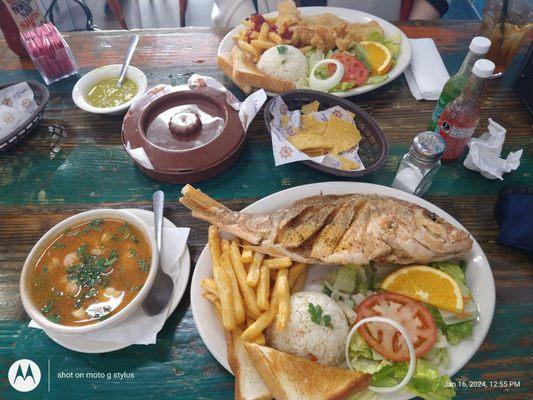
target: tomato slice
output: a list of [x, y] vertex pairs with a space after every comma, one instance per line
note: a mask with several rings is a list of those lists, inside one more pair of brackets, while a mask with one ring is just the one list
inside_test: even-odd
[[[344, 75], [341, 82], [351, 82], [358, 86], [362, 85], [368, 80], [369, 72], [363, 63], [354, 56], [348, 53], [344, 52], [340, 52], [332, 55], [331, 58], [336, 59], [344, 65], [345, 70]], [[331, 63], [328, 67], [330, 74], [333, 74], [335, 70], [335, 66]]]
[[[437, 338], [437, 329], [430, 313], [422, 303], [399, 294], [393, 293], [380, 293], [367, 297], [357, 308], [357, 322], [364, 318], [375, 316], [382, 316], [396, 321], [405, 328], [414, 346], [417, 358], [424, 356], [433, 346]], [[369, 345], [386, 359], [396, 361], [409, 361], [409, 353], [407, 345], [403, 337], [398, 330], [389, 324], [374, 322], [363, 324], [358, 331]]]

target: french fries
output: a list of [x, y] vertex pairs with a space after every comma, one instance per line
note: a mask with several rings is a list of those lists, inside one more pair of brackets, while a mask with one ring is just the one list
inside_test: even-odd
[[268, 34], [270, 31], [270, 27], [268, 23], [266, 22], [264, 22], [261, 27], [259, 33], [259, 37], [258, 35], [259, 40], [264, 42], [265, 41], [268, 39]]
[[204, 289], [209, 293], [213, 294], [214, 296], [218, 298], [218, 291], [216, 283], [214, 279], [206, 278], [201, 281], [200, 286]]
[[263, 261], [263, 265], [271, 269], [281, 269], [290, 267], [292, 264], [291, 258], [287, 257], [281, 257], [279, 258], [275, 258]]
[[223, 325], [226, 330], [233, 330], [237, 326], [235, 316], [233, 298], [231, 287], [231, 282], [228, 276], [224, 270], [219, 266], [213, 266], [213, 274], [217, 287], [221, 304], [221, 312]]
[[258, 307], [262, 310], [268, 310], [269, 306], [270, 284], [270, 270], [264, 266], [260, 266], [259, 282], [257, 288], [257, 301]]
[[[284, 44], [296, 44], [297, 40], [292, 39], [283, 39], [283, 36], [288, 28], [286, 24], [283, 24], [277, 28], [277, 33], [272, 27], [276, 26], [276, 18], [271, 18], [262, 23], [258, 31], [253, 22], [248, 19], [241, 22], [247, 28], [232, 36], [238, 47], [245, 52], [254, 63], [257, 63], [262, 53], [266, 50], [277, 45]], [[310, 50], [308, 45], [304, 50], [306, 52]]]
[[260, 56], [259, 52], [255, 47], [243, 40], [238, 40], [238, 45], [240, 49], [250, 54], [255, 57], [259, 57]]
[[265, 255], [261, 253], [255, 252], [253, 255], [248, 271], [247, 280], [248, 285], [254, 287], [258, 284], [260, 273], [260, 267]]
[[278, 271], [278, 275], [277, 279], [279, 303], [277, 316], [276, 317], [276, 330], [281, 331], [285, 329], [287, 325], [290, 315], [290, 290], [288, 280], [288, 269], [282, 269]]
[[269, 308], [266, 312], [262, 313], [260, 317], [244, 331], [241, 337], [244, 341], [251, 341], [261, 334], [272, 322], [275, 318], [278, 311], [279, 305], [279, 291], [280, 293], [279, 284], [279, 279], [277, 279], [273, 290]]
[[276, 45], [276, 44], [272, 42], [259, 39], [255, 39], [257, 40], [251, 40], [251, 45], [257, 49], [263, 49], [265, 50]]
[[277, 45], [282, 43], [283, 41], [282, 37], [278, 34], [276, 32], [271, 31], [268, 35], [268, 38]]
[[245, 322], [245, 313], [242, 298], [239, 289], [238, 283], [232, 266], [230, 260], [228, 253], [224, 252], [221, 257], [221, 263], [224, 270], [227, 274], [230, 280], [232, 292], [234, 309], [236, 324], [239, 325]]
[[218, 228], [210, 225], [208, 233], [208, 242], [212, 266], [213, 277], [201, 280], [200, 285], [204, 289], [203, 297], [212, 303], [223, 326], [226, 331], [243, 331], [242, 336], [243, 340], [265, 345], [266, 341], [264, 332], [272, 323], [277, 330], [284, 330], [287, 326], [290, 316], [290, 297], [292, 293], [301, 290], [305, 282], [306, 274], [306, 265], [302, 263], [294, 263], [287, 257], [274, 258], [247, 248], [241, 249], [239, 239], [229, 240], [220, 238]]
[[221, 255], [220, 242], [218, 235], [218, 227], [210, 226], [208, 233], [208, 238], [210, 251], [212, 262], [212, 268], [214, 281], [216, 285], [221, 305], [221, 314], [223, 326], [227, 330], [232, 330], [236, 327], [236, 323], [234, 310], [233, 299], [230, 280], [226, 273], [222, 268], [220, 259]]
[[246, 271], [243, 264], [242, 265], [241, 256], [238, 245], [234, 240], [230, 246], [230, 253], [231, 263], [235, 272], [239, 285], [241, 291], [245, 302], [252, 316], [257, 319], [261, 313], [257, 305], [256, 295], [253, 289], [248, 285], [246, 281], [247, 277]]
[[253, 257], [253, 251], [250, 249], [244, 248], [241, 255], [241, 260], [242, 262], [247, 264], [251, 262]]

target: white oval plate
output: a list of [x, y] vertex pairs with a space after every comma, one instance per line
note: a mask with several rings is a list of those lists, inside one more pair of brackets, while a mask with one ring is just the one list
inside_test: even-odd
[[[388, 79], [378, 83], [366, 85], [343, 92], [332, 92], [331, 94], [341, 97], [348, 97], [368, 92], [387, 84], [402, 74], [409, 64], [411, 59], [411, 47], [408, 38], [402, 31], [392, 24], [376, 16], [360, 11], [335, 7], [304, 7], [299, 9], [301, 15], [306, 16], [328, 13], [330, 13], [344, 19], [349, 22], [354, 23], [362, 23], [369, 22], [373, 20], [379, 23], [383, 29], [386, 37], [393, 35], [400, 34], [402, 38], [401, 51], [394, 67], [388, 73]], [[235, 44], [233, 36], [247, 27], [241, 24], [233, 29], [226, 35], [221, 42], [218, 49], [218, 55], [225, 53], [229, 53]], [[278, 14], [276, 12], [272, 12], [264, 15], [269, 18]], [[273, 96], [278, 94], [267, 92], [268, 95]]]
[[[74, 335], [60, 334], [44, 330], [48, 337], [58, 344], [68, 349], [79, 352], [86, 353], [105, 353], [122, 349], [130, 346], [122, 343], [92, 340]], [[184, 252], [180, 259], [173, 261], [179, 263], [180, 268], [178, 277], [174, 282], [174, 289], [172, 293], [167, 313], [166, 320], [172, 314], [181, 300], [187, 287], [190, 273], [190, 254], [187, 246]], [[154, 225], [153, 218], [153, 211], [138, 209], [126, 209], [123, 210], [135, 215], [145, 222], [152, 230]], [[169, 220], [165, 217], [163, 227], [177, 227]], [[164, 247], [169, 246], [172, 250], [173, 244], [171, 241], [162, 241]]]
[[[470, 360], [482, 343], [492, 322], [495, 304], [495, 285], [491, 269], [486, 257], [475, 238], [472, 250], [465, 255], [464, 259], [467, 263], [466, 278], [480, 312], [480, 320], [475, 326], [472, 338], [462, 341], [459, 345], [449, 347], [450, 359], [449, 368], [441, 372], [451, 375], [455, 374]], [[293, 202], [307, 197], [322, 194], [345, 194], [356, 193], [384, 195], [404, 200], [424, 207], [438, 215], [456, 227], [466, 230], [460, 223], [443, 210], [423, 199], [396, 189], [378, 185], [358, 182], [323, 182], [295, 187], [272, 194], [246, 207], [243, 211], [254, 213], [263, 212], [271, 212], [287, 206]], [[210, 302], [203, 297], [200, 282], [205, 278], [212, 277], [212, 269], [208, 246], [202, 251], [194, 270], [191, 286], [191, 304], [194, 320], [201, 337], [211, 353], [221, 365], [231, 372], [228, 362], [225, 335], [213, 308]], [[320, 282], [325, 274], [331, 270], [331, 266], [315, 265], [310, 267], [304, 290], [320, 290]], [[405, 400], [415, 397], [402, 391], [401, 395], [380, 395], [379, 400]]]

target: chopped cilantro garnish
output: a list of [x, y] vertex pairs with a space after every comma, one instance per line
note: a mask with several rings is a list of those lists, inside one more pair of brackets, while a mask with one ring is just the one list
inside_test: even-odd
[[319, 325], [323, 325], [327, 327], [332, 328], [333, 327], [331, 323], [331, 316], [327, 314], [322, 315], [323, 311], [320, 305], [316, 305], [316, 306], [309, 302], [308, 307], [308, 311], [313, 322]]
[[134, 234], [132, 229], [130, 225], [126, 222], [119, 228], [119, 233], [122, 234], [123, 238], [126, 239], [131, 239], [134, 243], [138, 243], [139, 241], [136, 235]]
[[41, 312], [44, 314], [48, 314], [52, 310], [53, 302], [51, 301], [50, 300], [47, 304], [42, 307]]
[[49, 315], [48, 314], [47, 319], [54, 323], [59, 323], [61, 320], [61, 316], [57, 314], [53, 315]]
[[277, 50], [280, 55], [284, 54], [287, 50], [287, 47], [285, 46], [277, 46]]
[[149, 268], [149, 267], [147, 263], [144, 259], [140, 259], [139, 258], [138, 263], [142, 272], [148, 272]]
[[65, 248], [65, 244], [60, 242], [56, 242], [52, 247], [52, 248], [57, 249], [61, 249]]
[[118, 253], [115, 249], [110, 252], [109, 257], [94, 255], [88, 253], [86, 243], [78, 247], [77, 252], [79, 263], [71, 265], [67, 269], [67, 278], [77, 283], [83, 287], [92, 287], [105, 284], [108, 279], [103, 273], [107, 271], [109, 267], [118, 261]]
[[99, 232], [103, 231], [101, 225], [104, 224], [104, 220], [102, 219], [95, 219], [91, 221], [87, 224], [87, 226], [83, 229], [83, 233], [86, 234], [88, 234], [91, 230]]
[[96, 288], [91, 288], [84, 296], [84, 298], [88, 299], [97, 295], [98, 291]]

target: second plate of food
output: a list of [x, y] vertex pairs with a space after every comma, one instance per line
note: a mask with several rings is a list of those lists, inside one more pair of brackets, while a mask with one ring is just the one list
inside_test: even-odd
[[[264, 61], [260, 66], [258, 56], [264, 52], [266, 47], [255, 51], [242, 43], [242, 47], [256, 53], [255, 59], [244, 59], [250, 54], [238, 47], [241, 32], [248, 30], [248, 27], [242, 24], [231, 30], [223, 39], [218, 50], [218, 65], [242, 90], [249, 91], [253, 87], [258, 87], [263, 82], [268, 94], [272, 95], [296, 88], [294, 79], [286, 79], [299, 73], [307, 77], [309, 73], [309, 59], [314, 60], [312, 64], [324, 58], [331, 58], [334, 52], [344, 49], [349, 41], [349, 52], [354, 53], [358, 65], [362, 63], [368, 65], [368, 58], [361, 61], [362, 53], [382, 54], [377, 61], [384, 57], [383, 66], [389, 60], [383, 71], [373, 71], [374, 67], [370, 68], [370, 78], [357, 83], [356, 87], [341, 87], [331, 93], [341, 97], [348, 97], [368, 92], [389, 83], [401, 75], [410, 62], [411, 56], [411, 47], [407, 36], [396, 26], [374, 15], [355, 10], [335, 7], [305, 7], [296, 9], [299, 14], [298, 22], [293, 21], [294, 17], [292, 8], [283, 11], [282, 19], [301, 27], [301, 37], [309, 36], [305, 42], [311, 43], [306, 45], [295, 44], [306, 52], [306, 57], [300, 57], [302, 62], [293, 68], [287, 68], [289, 60], [281, 60], [282, 65], [276, 66], [275, 70], [290, 69], [285, 79], [277, 79], [267, 75], [265, 79], [260, 78], [266, 73], [265, 68], [270, 68], [275, 61], [285, 56], [294, 60], [297, 54], [282, 48], [273, 54], [269, 62]], [[325, 50], [322, 58], [316, 58], [309, 53], [309, 45], [314, 52], [317, 42], [323, 47], [325, 41]], [[328, 44], [333, 36], [338, 36], [337, 30], [342, 33], [339, 44]], [[268, 20], [275, 20], [280, 13], [273, 12], [261, 16]], [[293, 45], [289, 38], [277, 44]], [[251, 38], [245, 42], [251, 46], [256, 39]], [[267, 34], [279, 32], [277, 27]], [[260, 32], [259, 25], [251, 29]], [[361, 51], [361, 42], [366, 50]], [[321, 34], [327, 29], [329, 34]], [[258, 46], [268, 46], [258, 42]], [[307, 71], [294, 71], [302, 68]], [[299, 88], [308, 88], [299, 84]]]
[[[457, 373], [470, 359], [481, 345], [491, 324], [495, 305], [495, 286], [490, 266], [484, 253], [475, 239], [471, 238], [471, 248], [460, 258], [465, 271], [461, 289], [470, 294], [464, 298], [466, 312], [468, 302], [475, 308], [476, 320], [468, 333], [450, 330], [445, 332], [447, 339], [440, 334], [434, 346], [439, 354], [438, 348], [446, 348], [449, 359], [447, 366], [439, 368], [440, 373], [450, 375]], [[387, 196], [394, 201], [399, 199], [413, 204], [407, 208], [419, 206], [428, 210], [420, 212], [439, 224], [440, 218], [444, 221], [445, 233], [455, 230], [468, 242], [466, 229], [453, 217], [438, 207], [418, 197], [387, 187], [365, 183], [349, 182], [326, 182], [295, 187], [268, 196], [248, 206], [243, 211], [249, 213], [268, 213], [288, 207], [295, 202], [312, 196], [353, 194]], [[213, 356], [230, 372], [225, 334], [214, 307], [211, 302], [202, 295], [203, 290], [201, 284], [204, 279], [212, 277], [212, 265], [209, 246], [206, 246], [198, 259], [193, 275], [191, 287], [191, 303], [193, 316], [200, 335]], [[328, 284], [330, 290], [339, 292], [335, 276], [331, 277], [331, 272], [345, 267], [316, 264], [307, 266], [307, 276], [302, 291], [327, 292]], [[397, 399], [404, 400], [414, 397], [412, 392], [405, 392], [390, 394], [379, 394], [379, 399]], [[456, 323], [450, 313], [442, 312], [445, 322], [434, 317], [438, 328]], [[319, 316], [315, 308], [309, 312], [313, 321], [327, 325], [326, 314]], [[401, 277], [395, 280], [389, 272], [377, 270], [384, 275], [388, 275], [387, 284], [390, 288], [402, 281]], [[428, 272], [422, 268], [414, 268], [414, 276]], [[441, 266], [449, 274], [453, 275], [454, 266]], [[351, 299], [357, 304], [362, 304], [363, 299], [358, 299], [357, 295]], [[441, 272], [429, 271], [430, 275], [443, 276]], [[413, 262], [405, 259], [398, 264], [408, 264]], [[372, 198], [368, 198], [368, 207], [372, 207]], [[379, 197], [375, 197], [376, 201], [389, 201]], [[386, 265], [378, 264], [379, 268], [387, 269]], [[454, 276], [460, 283], [462, 276]], [[461, 269], [456, 262], [455, 271]], [[365, 274], [365, 269], [356, 274]], [[462, 330], [468, 330], [465, 323]], [[441, 366], [446, 363], [439, 359]], [[384, 280], [380, 287], [386, 284]], [[450, 281], [445, 275], [444, 279]]]

